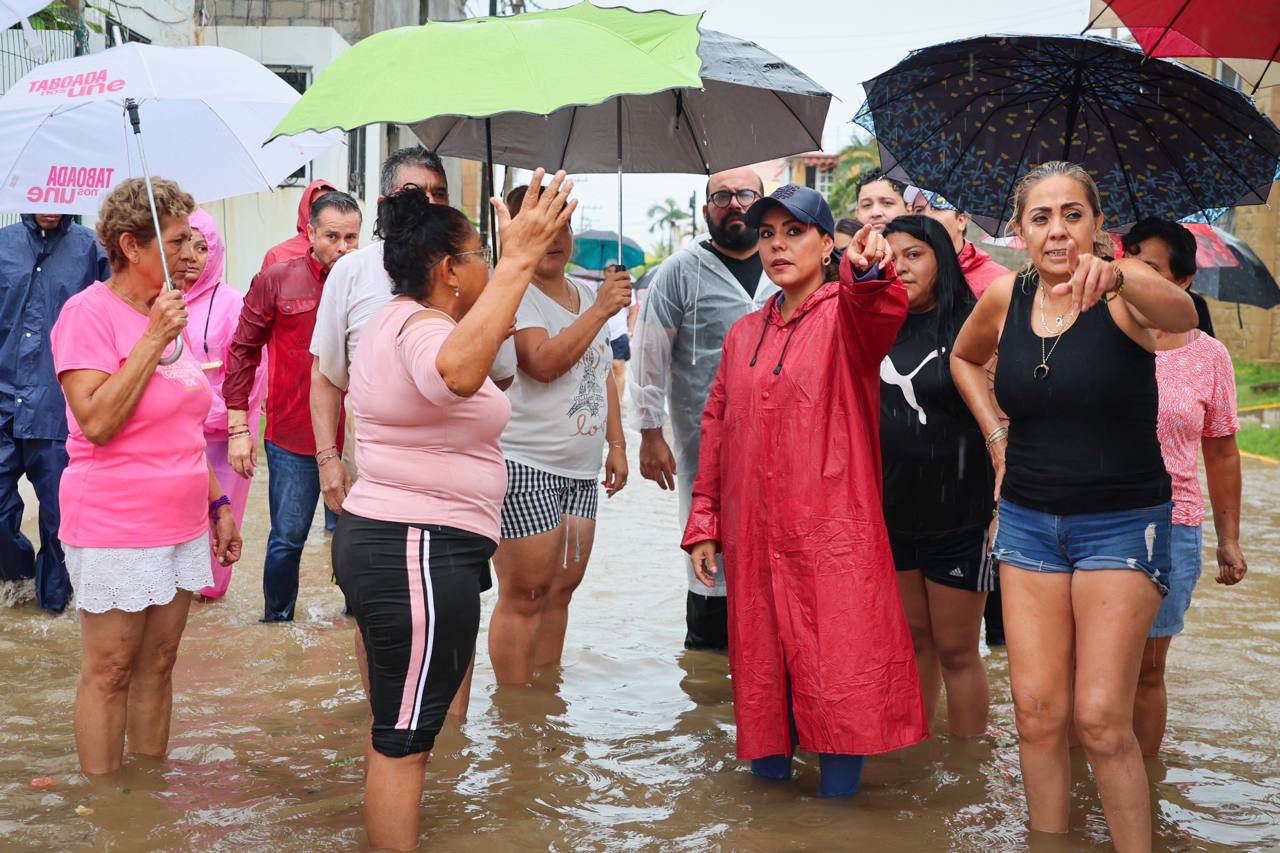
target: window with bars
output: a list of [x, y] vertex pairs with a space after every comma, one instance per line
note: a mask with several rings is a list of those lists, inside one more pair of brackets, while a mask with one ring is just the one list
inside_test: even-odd
[[[308, 88], [311, 77], [311, 68], [306, 66], [288, 66], [268, 65], [267, 67], [299, 93], [304, 94]], [[310, 169], [310, 163], [303, 165], [281, 182], [281, 186], [291, 186], [304, 185], [309, 181]]]

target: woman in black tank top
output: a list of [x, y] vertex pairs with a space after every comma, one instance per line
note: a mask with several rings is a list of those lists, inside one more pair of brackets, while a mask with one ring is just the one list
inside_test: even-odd
[[[1066, 733], [1074, 718], [1096, 779], [1115, 847], [1122, 851], [1151, 849], [1149, 792], [1131, 717], [1144, 640], [1160, 604], [1169, 567], [1170, 489], [1156, 434], [1157, 401], [1153, 329], [1180, 333], [1198, 322], [1190, 297], [1138, 260], [1112, 260], [1097, 188], [1086, 172], [1073, 164], [1053, 162], [1032, 169], [1015, 188], [1013, 227], [1028, 247], [1032, 262], [1024, 272], [1001, 277], [986, 291], [956, 340], [951, 357], [952, 376], [985, 436], [995, 469], [1000, 522], [994, 549], [999, 568], [1022, 767], [1032, 830], [1066, 833], [1071, 779]], [[993, 402], [984, 367], [999, 349]], [[1010, 419], [1003, 430], [996, 401]]]

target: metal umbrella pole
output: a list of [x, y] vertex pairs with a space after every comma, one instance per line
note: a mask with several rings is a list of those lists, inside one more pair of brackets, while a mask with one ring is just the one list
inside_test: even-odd
[[618, 268], [623, 268], [623, 182], [622, 97], [616, 99], [617, 166], [618, 186], [618, 221], [617, 262]]
[[[151, 180], [143, 145], [140, 127], [139, 104], [135, 99], [130, 98], [125, 100], [125, 108], [128, 113], [137, 144], [142, 171], [157, 241], [159, 241], [159, 251], [164, 277], [164, 289], [170, 291], [175, 289], [168, 267], [160, 220], [157, 212]], [[174, 339], [174, 349], [171, 355], [161, 358], [159, 363], [166, 365], [176, 362], [183, 352], [183, 340], [181, 334]]]

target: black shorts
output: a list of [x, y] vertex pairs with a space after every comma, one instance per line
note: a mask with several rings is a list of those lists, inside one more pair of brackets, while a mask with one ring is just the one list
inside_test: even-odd
[[373, 715], [372, 742], [377, 752], [393, 758], [430, 751], [474, 654], [480, 619], [480, 592], [491, 586], [488, 562], [497, 547], [493, 541], [474, 533], [436, 525], [413, 525], [368, 519], [343, 511], [333, 539], [332, 553], [337, 581], [358, 624], [366, 647]]
[[990, 558], [990, 545], [987, 540], [987, 526], [934, 537], [915, 537], [890, 534], [890, 543], [896, 571], [921, 570], [926, 580], [955, 588], [979, 592], [990, 592], [994, 585], [994, 564]]
[[631, 357], [631, 350], [630, 346], [629, 335], [625, 334], [613, 339], [609, 342], [611, 347], [613, 360], [629, 361]]

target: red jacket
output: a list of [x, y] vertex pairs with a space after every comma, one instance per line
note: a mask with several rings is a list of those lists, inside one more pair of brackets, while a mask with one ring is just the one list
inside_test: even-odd
[[270, 249], [265, 253], [260, 272], [264, 272], [270, 267], [281, 262], [308, 255], [311, 248], [310, 240], [307, 232], [312, 204], [317, 197], [337, 189], [326, 180], [314, 180], [304, 191], [298, 207], [297, 224], [297, 232], [294, 236]]
[[730, 656], [739, 759], [749, 759], [792, 752], [787, 697], [789, 679], [799, 746], [816, 752], [863, 755], [901, 749], [923, 740], [928, 734], [912, 641], [900, 597], [882, 512], [882, 472], [879, 447], [879, 367], [906, 315], [907, 293], [890, 268], [887, 280], [855, 282], [846, 257], [839, 282], [825, 283], [783, 324], [776, 300], [738, 321], [726, 336], [722, 360], [703, 415], [700, 464], [683, 545], [686, 549], [705, 539], [718, 542], [725, 556]]
[[[311, 422], [309, 396], [312, 359], [309, 349], [319, 303], [328, 270], [309, 254], [278, 264], [255, 276], [246, 295], [237, 328], [227, 351], [227, 362], [223, 393], [228, 409], [247, 410], [250, 391], [264, 344], [270, 347], [266, 412], [268, 418], [265, 439], [292, 453], [313, 456], [317, 450]], [[340, 424], [337, 436], [327, 437], [329, 443], [343, 435]]]
[[966, 241], [958, 257], [959, 264], [970, 288], [976, 298], [980, 298], [990, 284], [998, 277], [1010, 271], [1006, 268], [993, 260], [989, 254], [977, 248], [975, 244]]

